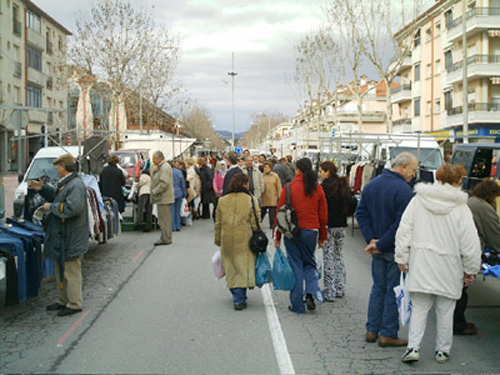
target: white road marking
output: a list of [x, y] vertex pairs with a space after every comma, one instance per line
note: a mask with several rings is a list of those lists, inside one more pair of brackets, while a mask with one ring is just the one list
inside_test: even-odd
[[281, 375], [294, 375], [295, 371], [293, 365], [286, 343], [276, 310], [270, 289], [269, 284], [265, 284], [261, 289], [261, 291], [265, 307], [268, 323], [272, 338], [274, 348]]

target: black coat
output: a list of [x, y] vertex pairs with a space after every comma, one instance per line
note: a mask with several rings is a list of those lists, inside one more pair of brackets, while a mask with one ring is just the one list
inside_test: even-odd
[[215, 203], [216, 199], [216, 195], [215, 191], [213, 187], [213, 173], [211, 168], [206, 166], [200, 169], [201, 191], [201, 200], [203, 204]]
[[239, 173], [243, 173], [242, 169], [238, 166], [237, 167], [231, 168], [228, 169], [224, 178], [223, 189], [223, 196], [224, 196], [230, 192], [229, 187], [230, 182], [231, 180], [234, 176], [235, 175]]
[[125, 178], [121, 170], [116, 166], [110, 164], [104, 168], [100, 176], [99, 187], [103, 196], [108, 197], [115, 199], [118, 204], [120, 213], [123, 213], [125, 208], [125, 198], [121, 187], [125, 185]]
[[[328, 228], [339, 227], [347, 227], [347, 216], [351, 216], [353, 215], [357, 205], [357, 199], [350, 193], [347, 199], [333, 193], [333, 188], [336, 183], [343, 183], [338, 180], [338, 177], [330, 177], [323, 181], [322, 186], [327, 200], [329, 217]], [[346, 205], [347, 203], [347, 212], [344, 212]], [[343, 182], [347, 184], [347, 180]]]

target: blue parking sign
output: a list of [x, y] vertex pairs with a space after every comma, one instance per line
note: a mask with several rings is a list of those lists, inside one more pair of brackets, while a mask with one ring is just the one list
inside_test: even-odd
[[243, 151], [243, 148], [241, 146], [237, 146], [236, 148], [235, 146], [235, 152], [238, 154], [236, 155], [241, 155]]

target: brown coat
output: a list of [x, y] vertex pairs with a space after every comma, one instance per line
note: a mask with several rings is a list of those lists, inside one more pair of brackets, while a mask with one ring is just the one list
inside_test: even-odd
[[264, 190], [261, 199], [262, 203], [262, 207], [276, 207], [278, 203], [282, 188], [280, 179], [278, 175], [273, 172], [268, 173], [270, 174], [263, 173], [264, 185]]
[[226, 279], [228, 288], [242, 288], [255, 287], [255, 277], [256, 255], [250, 250], [249, 243], [252, 233], [252, 228], [256, 228], [256, 222], [252, 207], [251, 199], [254, 199], [257, 216], [260, 226], [260, 209], [257, 200], [244, 192], [238, 192], [236, 193], [230, 193], [220, 199], [218, 203], [215, 228], [215, 244], [221, 248], [222, 261], [226, 274]]

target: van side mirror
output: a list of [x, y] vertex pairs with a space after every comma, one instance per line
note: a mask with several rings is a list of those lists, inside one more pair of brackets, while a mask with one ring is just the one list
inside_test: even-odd
[[22, 183], [23, 179], [24, 179], [24, 174], [18, 174], [18, 183]]

